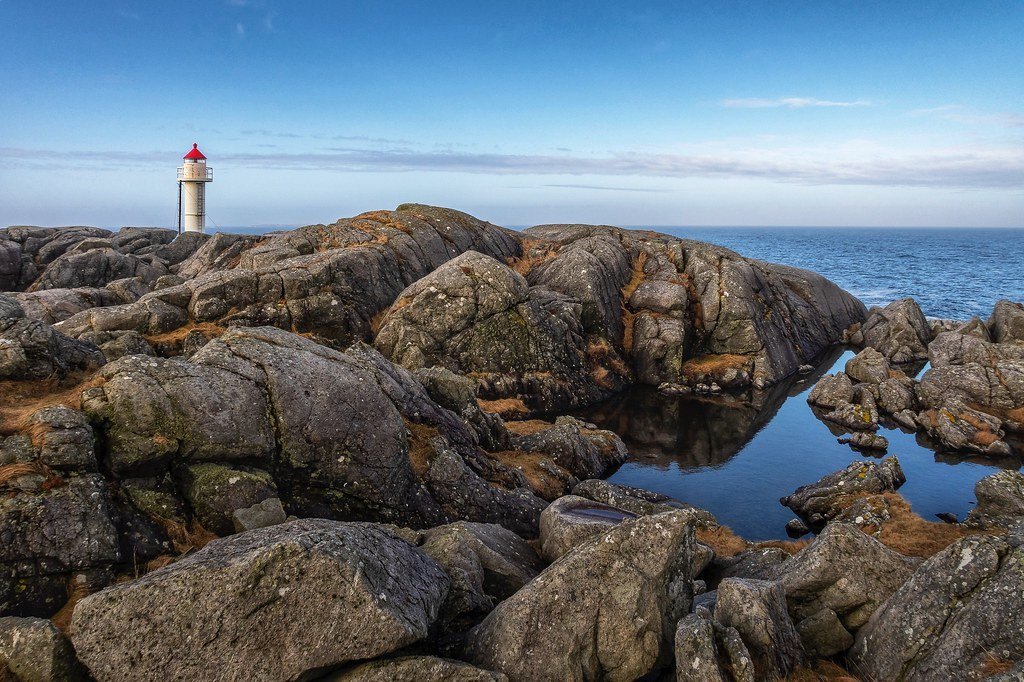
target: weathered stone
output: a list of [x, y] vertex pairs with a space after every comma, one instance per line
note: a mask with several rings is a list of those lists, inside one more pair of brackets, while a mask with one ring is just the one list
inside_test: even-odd
[[871, 384], [879, 384], [889, 378], [890, 372], [889, 362], [884, 355], [869, 346], [861, 351], [847, 362], [845, 366], [845, 373], [852, 381]]
[[803, 620], [810, 617], [821, 618], [820, 611], [827, 609], [835, 613], [846, 629], [852, 633], [864, 625], [872, 614], [917, 568], [919, 561], [896, 553], [849, 524], [835, 523], [827, 526], [814, 542], [780, 567], [774, 576], [785, 592], [789, 612], [799, 627]]
[[74, 651], [64, 635], [48, 620], [32, 618], [2, 617], [0, 621], [0, 668], [5, 667], [18, 682], [75, 682], [87, 680], [85, 672], [76, 660]]
[[803, 619], [796, 625], [796, 629], [807, 655], [813, 658], [825, 658], [838, 655], [848, 650], [854, 643], [854, 638], [831, 609], [826, 608]]
[[834, 409], [852, 402], [853, 398], [853, 384], [848, 376], [844, 372], [840, 372], [835, 375], [825, 375], [814, 386], [808, 396], [807, 403], [820, 407]]
[[898, 459], [893, 455], [880, 463], [857, 460], [844, 469], [827, 475], [815, 483], [800, 487], [793, 493], [781, 499], [780, 503], [790, 508], [813, 527], [818, 527], [836, 516], [841, 509], [837, 502], [838, 498], [858, 493], [879, 493], [898, 489], [906, 480]]
[[73, 370], [89, 370], [97, 368], [105, 362], [102, 354], [96, 346], [66, 337], [44, 322], [19, 316], [0, 318], [0, 379], [41, 379], [56, 375], [60, 377]]
[[[571, 417], [563, 416], [558, 418], [552, 427], [534, 431], [524, 435], [513, 435], [511, 445], [518, 450], [548, 454], [556, 464], [580, 479], [587, 479], [602, 475], [625, 460], [628, 453], [622, 440], [613, 432], [599, 429]], [[515, 425], [511, 424], [509, 428], [515, 432]]]
[[1024, 343], [1024, 304], [1003, 299], [997, 302], [988, 321], [988, 325], [993, 341], [997, 343], [1008, 343], [1019, 344]]
[[955, 397], [937, 407], [923, 411], [917, 417], [918, 425], [933, 438], [949, 449], [972, 451], [989, 455], [1006, 456], [1011, 454], [1011, 449], [1004, 439], [1005, 435], [1000, 418], [967, 406]]
[[55, 259], [45, 270], [32, 286], [31, 290], [85, 287], [101, 287], [113, 281], [125, 278], [140, 277], [146, 284], [153, 284], [160, 276], [169, 274], [165, 266], [147, 261], [131, 255], [126, 255], [111, 248], [95, 248], [77, 252], [68, 252]]
[[236, 511], [245, 510], [268, 500], [278, 499], [276, 509], [281, 507], [276, 487], [269, 473], [253, 468], [231, 467], [210, 463], [181, 466], [176, 472], [184, 498], [193, 510], [196, 517], [205, 528], [221, 536], [231, 534], [235, 529], [234, 515]]
[[1024, 519], [1024, 474], [1018, 471], [1004, 470], [980, 479], [975, 485], [974, 489], [977, 505], [969, 513], [965, 523], [979, 527], [1000, 526], [1006, 527]]
[[30, 416], [27, 423], [28, 430], [33, 433], [33, 444], [39, 449], [39, 462], [53, 469], [71, 471], [95, 471], [97, 466], [93, 441], [93, 430], [82, 412], [60, 405], [39, 410]]
[[504, 674], [487, 671], [459, 661], [428, 656], [407, 656], [364, 663], [324, 677], [322, 682], [446, 682], [458, 680], [460, 682], [507, 682], [508, 678]]
[[883, 436], [866, 432], [857, 432], [848, 437], [841, 437], [837, 441], [842, 444], [848, 444], [855, 449], [870, 450], [878, 451], [883, 453], [888, 449], [889, 443], [888, 439]]
[[639, 516], [684, 509], [692, 513], [699, 527], [717, 525], [715, 517], [705, 510], [701, 510], [662, 494], [638, 488], [613, 483], [598, 479], [590, 479], [579, 482], [572, 490], [572, 494], [627, 511]]
[[714, 614], [717, 621], [725, 626], [735, 628], [742, 638], [754, 660], [755, 668], [760, 676], [769, 679], [786, 676], [803, 662], [804, 655], [800, 640], [787, 611], [785, 595], [779, 584], [765, 581], [731, 578], [722, 581], [719, 585]]
[[553, 562], [595, 535], [601, 535], [622, 521], [637, 517], [630, 512], [572, 495], [568, 495], [555, 500], [545, 509], [540, 518], [540, 529], [541, 551], [547, 562]]
[[987, 667], [997, 661], [1016, 661], [1024, 658], [1024, 613], [1021, 609], [1021, 591], [1024, 586], [1024, 548], [1011, 549], [1004, 540], [990, 536], [975, 536], [961, 539], [926, 561], [874, 614], [871, 619], [860, 631], [850, 657], [859, 672], [870, 680], [899, 679], [915, 682], [942, 679], [980, 680], [988, 675]]
[[674, 643], [675, 651], [676, 673], [675, 678], [676, 682], [729, 682], [729, 679], [721, 668], [718, 661], [718, 651], [715, 640], [715, 630], [711, 621], [694, 614], [690, 614], [679, 621], [676, 631]]
[[501, 604], [471, 633], [466, 657], [477, 665], [505, 673], [512, 679], [551, 680], [581, 680], [586, 679], [633, 680], [670, 661], [675, 624], [690, 608], [690, 571], [692, 564], [693, 525], [682, 512], [670, 512], [626, 521], [570, 552]]
[[[121, 679], [127, 670], [139, 678], [220, 679], [226, 670], [243, 670], [254, 679], [298, 679], [324, 669], [389, 653], [425, 637], [448, 588], [448, 578], [433, 560], [407, 542], [373, 524], [349, 524], [319, 519], [304, 519], [221, 539], [165, 568], [86, 597], [75, 606], [71, 636], [79, 657], [98, 681]], [[132, 637], [124, 637], [125, 626], [133, 622]]]
[[738, 578], [765, 580], [773, 579], [780, 567], [791, 559], [791, 555], [776, 546], [746, 550], [732, 557], [716, 557], [705, 573], [710, 585], [716, 585], [722, 580], [733, 577]]
[[851, 431], [873, 431], [877, 429], [879, 424], [879, 414], [873, 394], [862, 384], [854, 388], [853, 402], [842, 404], [835, 409], [824, 414], [822, 418]]
[[892, 362], [903, 363], [926, 359], [928, 345], [931, 340], [931, 331], [927, 321], [917, 303], [911, 298], [905, 298], [891, 303], [883, 308], [873, 308], [869, 311], [867, 319], [861, 328], [864, 346], [874, 348]]

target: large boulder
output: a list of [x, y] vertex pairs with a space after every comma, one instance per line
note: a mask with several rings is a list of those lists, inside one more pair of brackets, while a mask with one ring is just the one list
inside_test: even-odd
[[854, 386], [848, 375], [842, 372], [832, 375], [825, 375], [817, 382], [808, 395], [807, 402], [818, 407], [833, 409], [852, 403], [854, 394]]
[[133, 277], [139, 277], [147, 284], [152, 284], [160, 277], [170, 273], [163, 264], [149, 260], [144, 260], [132, 255], [126, 255], [112, 248], [93, 248], [88, 250], [68, 252], [53, 261], [31, 287], [31, 290], [55, 289], [85, 287], [102, 287], [113, 281]]
[[974, 489], [977, 505], [969, 512], [966, 522], [970, 525], [985, 527], [996, 526], [1009, 526], [1024, 520], [1024, 473], [1012, 470], [1004, 470], [980, 479], [975, 485]]
[[838, 515], [842, 510], [841, 498], [858, 493], [878, 493], [897, 490], [906, 480], [898, 459], [893, 455], [879, 463], [861, 460], [855, 461], [842, 470], [827, 475], [815, 483], [799, 487], [796, 491], [781, 499], [780, 503], [788, 507], [813, 526], [820, 527]]
[[1024, 589], [1024, 548], [1012, 548], [1002, 539], [990, 536], [975, 536], [961, 539], [927, 561], [879, 608], [859, 633], [850, 657], [859, 673], [870, 681], [897, 679], [913, 682], [944, 679], [978, 680], [989, 677], [993, 664], [1024, 660], [1024, 613], [1021, 594]]
[[912, 298], [904, 298], [889, 304], [883, 308], [874, 307], [869, 311], [867, 319], [861, 327], [854, 341], [863, 346], [875, 349], [894, 363], [906, 363], [927, 359], [927, 349], [932, 337], [930, 326], [919, 306]]
[[95, 345], [70, 339], [42, 321], [26, 318], [20, 307], [4, 306], [7, 316], [0, 318], [0, 379], [42, 379], [52, 376], [63, 376], [71, 371], [95, 369], [104, 364], [105, 358]]
[[541, 551], [547, 562], [553, 562], [595, 535], [601, 535], [622, 521], [637, 517], [633, 513], [573, 495], [566, 495], [554, 501], [545, 509], [540, 518], [540, 531]]
[[0, 500], [0, 561], [0, 614], [49, 616], [68, 599], [67, 584], [73, 574], [84, 574], [93, 582], [102, 583], [110, 579], [113, 566], [121, 561], [115, 513], [103, 478], [98, 473], [44, 481], [45, 475], [39, 474], [30, 491], [8, 491]]
[[873, 348], [869, 347], [861, 351], [854, 357], [847, 361], [845, 368], [845, 374], [855, 382], [873, 384], [879, 384], [890, 377], [890, 368], [889, 363], [885, 356]]
[[1024, 344], [1004, 343], [994, 343], [976, 336], [957, 332], [945, 332], [938, 334], [929, 346], [929, 359], [933, 368], [948, 365], [961, 365], [976, 364], [990, 367], [999, 361], [1024, 361]]
[[483, 384], [485, 396], [494, 399], [511, 398], [529, 401], [529, 408], [548, 411], [596, 401], [605, 394], [593, 375], [588, 360], [578, 302], [539, 288], [531, 289], [524, 278], [508, 266], [482, 254], [470, 251], [454, 258], [402, 292], [381, 323], [374, 345], [386, 356], [410, 370], [439, 365], [464, 374], [473, 374]]
[[75, 657], [74, 651], [67, 639], [49, 620], [34, 618], [2, 617], [0, 621], [0, 679], [9, 679], [2, 676], [5, 669], [17, 682], [79, 682], [87, 679], [86, 673]]
[[512, 679], [549, 680], [635, 680], [670, 660], [675, 624], [690, 608], [690, 568], [692, 561], [693, 527], [684, 512], [672, 512], [629, 520], [594, 538], [562, 558], [501, 604], [470, 634], [467, 659], [484, 668], [506, 673]]
[[71, 637], [79, 657], [97, 680], [121, 680], [128, 670], [135, 679], [221, 680], [230, 670], [242, 670], [255, 679], [297, 679], [351, 661], [374, 658], [425, 638], [448, 589], [449, 578], [437, 564], [417, 548], [377, 525], [304, 519], [219, 540], [165, 568], [86, 597], [74, 607]]
[[1017, 302], [1013, 302], [1004, 299], [997, 302], [988, 321], [988, 325], [993, 341], [997, 343], [1003, 343], [1020, 344], [1024, 343], [1024, 304]]
[[823, 638], [843, 640], [843, 632], [808, 627], [802, 623], [809, 618], [818, 623], [837, 622], [850, 634], [856, 633], [872, 615], [917, 569], [919, 561], [890, 550], [852, 525], [841, 523], [829, 524], [813, 543], [776, 569], [773, 578], [782, 585], [790, 613], [809, 650], [828, 647]]
[[735, 627], [753, 658], [755, 667], [760, 676], [767, 679], [785, 677], [796, 669], [804, 660], [804, 652], [798, 635], [787, 611], [785, 593], [778, 583], [765, 581], [731, 578], [721, 582], [718, 587], [714, 613], [715, 620], [727, 627]]

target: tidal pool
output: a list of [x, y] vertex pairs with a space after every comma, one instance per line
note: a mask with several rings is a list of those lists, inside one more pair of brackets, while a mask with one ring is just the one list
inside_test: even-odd
[[[838, 347], [821, 359], [815, 372], [785, 382], [755, 396], [750, 402], [727, 397], [666, 397], [651, 389], [634, 389], [576, 415], [618, 433], [629, 447], [630, 458], [607, 479], [612, 482], [649, 489], [711, 511], [719, 521], [749, 540], [785, 539], [785, 523], [795, 515], [779, 503], [779, 498], [856, 460], [872, 458], [836, 441], [843, 432], [830, 430], [830, 426], [815, 417], [805, 397], [821, 375], [841, 371], [854, 352]], [[923, 436], [883, 427], [877, 431], [891, 442], [887, 455], [897, 455], [908, 480], [899, 491], [919, 515], [933, 521], [937, 512], [955, 513], [961, 520], [974, 504], [974, 482], [1002, 468], [1020, 469], [1021, 458], [988, 458], [933, 450]]]

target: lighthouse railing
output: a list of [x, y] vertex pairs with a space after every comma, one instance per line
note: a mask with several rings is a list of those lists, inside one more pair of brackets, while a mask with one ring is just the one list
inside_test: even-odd
[[189, 167], [187, 173], [185, 167], [177, 167], [177, 180], [196, 180], [205, 179], [209, 181], [213, 181], [213, 168], [205, 168], [205, 175], [199, 170]]

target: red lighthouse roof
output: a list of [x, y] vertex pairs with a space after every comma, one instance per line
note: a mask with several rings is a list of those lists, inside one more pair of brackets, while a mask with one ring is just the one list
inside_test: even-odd
[[197, 143], [194, 143], [192, 149], [185, 155], [184, 155], [183, 159], [188, 160], [206, 160], [207, 157], [200, 151], [199, 152]]

